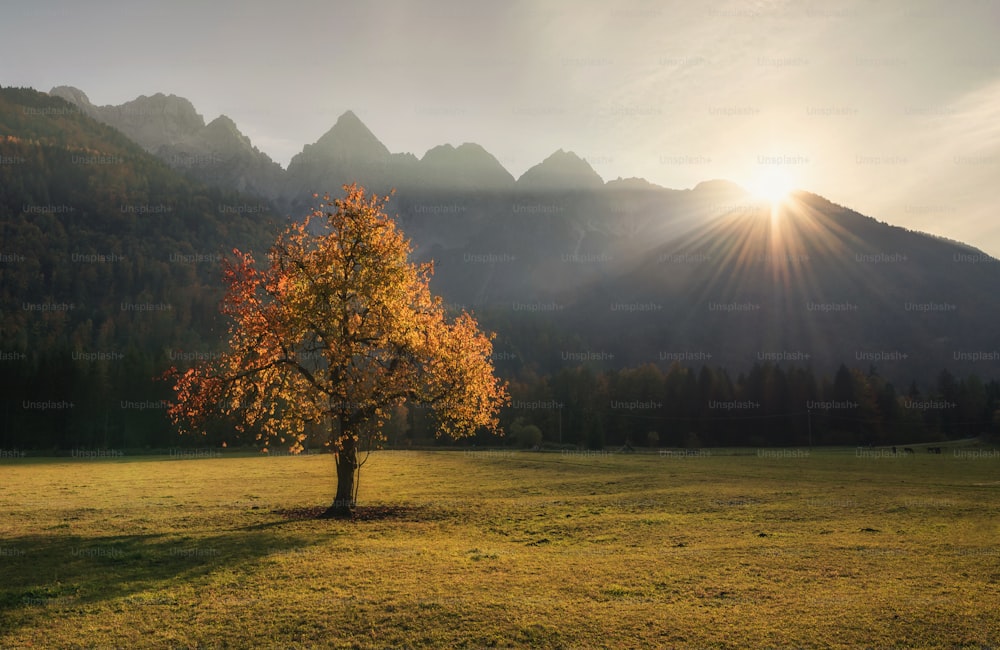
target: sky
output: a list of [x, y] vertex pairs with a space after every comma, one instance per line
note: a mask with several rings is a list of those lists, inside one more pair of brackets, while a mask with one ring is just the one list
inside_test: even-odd
[[771, 184], [808, 190], [882, 221], [970, 243], [1000, 258], [1000, 3], [993, 0], [743, 0], [620, 0], [483, 0], [410, 2], [401, 0], [215, 0], [208, 2], [0, 0], [0, 85], [29, 86], [45, 92], [58, 84], [80, 87], [96, 105], [120, 103], [159, 92], [187, 97], [207, 121], [225, 113], [260, 149], [284, 166], [306, 144], [317, 141], [345, 110], [352, 110], [391, 151], [422, 155], [437, 144], [481, 143], [516, 177], [560, 148], [584, 157], [604, 179], [640, 177], [666, 187], [683, 189], [709, 179], [726, 178], [751, 189]]

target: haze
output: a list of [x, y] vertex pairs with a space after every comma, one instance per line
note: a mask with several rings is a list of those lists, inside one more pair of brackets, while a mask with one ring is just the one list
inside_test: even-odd
[[166, 4], [40, 2], [3, 4], [0, 37], [7, 55], [0, 83], [46, 89], [63, 84], [82, 88], [95, 104], [115, 104], [159, 92], [187, 97], [208, 120], [226, 113], [257, 146], [283, 165], [306, 144], [315, 142], [345, 110], [353, 110], [392, 151], [421, 154], [438, 143], [482, 143], [516, 177], [560, 147], [583, 155], [605, 179], [638, 176], [667, 187], [684, 188], [710, 178], [728, 178], [748, 187], [786, 184], [812, 191], [884, 221], [964, 241], [1000, 257], [1000, 221], [996, 217], [996, 180], [1000, 175], [1000, 54], [995, 34], [1000, 5], [979, 0], [907, 2], [588, 2], [418, 3], [385, 0], [373, 2], [179, 2]]

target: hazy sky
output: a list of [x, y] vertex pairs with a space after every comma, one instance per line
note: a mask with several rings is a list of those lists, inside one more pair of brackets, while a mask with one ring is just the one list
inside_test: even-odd
[[887, 222], [966, 241], [1000, 257], [1000, 3], [995, 0], [817, 0], [677, 1], [625, 2], [469, 0], [449, 2], [349, 1], [76, 2], [0, 0], [0, 85], [26, 85], [45, 91], [58, 84], [80, 87], [95, 104], [118, 104], [142, 94], [173, 93], [190, 99], [208, 122], [224, 112], [264, 151], [284, 166], [305, 144], [315, 142], [345, 110], [352, 109], [392, 151], [418, 154], [440, 143], [477, 142], [494, 154], [516, 177], [560, 147], [585, 157], [604, 178], [640, 176], [667, 187], [684, 188], [710, 178], [727, 178], [748, 186], [771, 174]]

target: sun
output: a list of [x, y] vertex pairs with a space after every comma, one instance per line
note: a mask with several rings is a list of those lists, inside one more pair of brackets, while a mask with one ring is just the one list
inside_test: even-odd
[[768, 202], [774, 205], [784, 202], [795, 188], [793, 179], [789, 173], [780, 169], [759, 173], [757, 177], [750, 185], [749, 190], [756, 199]]

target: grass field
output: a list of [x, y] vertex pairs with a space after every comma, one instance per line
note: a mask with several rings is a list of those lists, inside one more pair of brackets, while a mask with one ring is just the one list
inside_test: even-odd
[[859, 457], [851, 450], [768, 456], [579, 455], [521, 452], [381, 452], [373, 455], [361, 478], [361, 505], [384, 506], [355, 521], [309, 519], [310, 512], [332, 500], [331, 456], [83, 460], [0, 460], [0, 647], [698, 647], [998, 647], [1000, 640], [1000, 459], [931, 455]]

